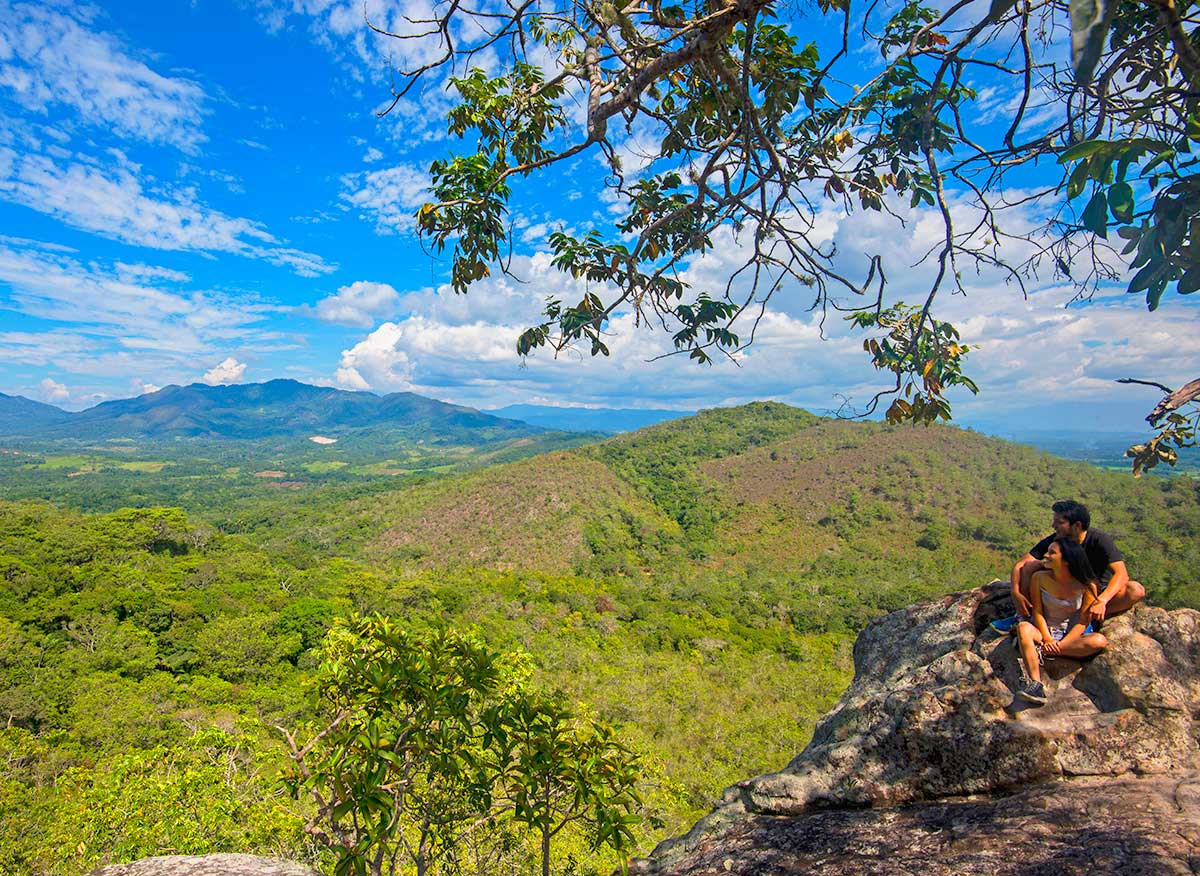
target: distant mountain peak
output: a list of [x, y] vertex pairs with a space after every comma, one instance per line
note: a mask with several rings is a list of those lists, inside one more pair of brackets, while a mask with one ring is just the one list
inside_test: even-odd
[[406, 392], [380, 396], [373, 393], [310, 385], [287, 377], [259, 383], [220, 385], [194, 383], [186, 386], [170, 385], [138, 397], [107, 401], [75, 414], [27, 400], [0, 399], [0, 435], [20, 435], [24, 437], [108, 439], [117, 437], [247, 439], [277, 436], [304, 438], [331, 432], [342, 434], [349, 430], [396, 430], [411, 438], [437, 442], [471, 443], [543, 433], [543, 428]]

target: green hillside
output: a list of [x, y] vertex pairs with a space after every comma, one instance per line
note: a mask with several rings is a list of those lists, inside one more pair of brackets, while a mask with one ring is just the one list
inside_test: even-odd
[[[338, 548], [384, 563], [403, 559], [425, 568], [488, 564], [680, 583], [747, 581], [775, 589], [800, 606], [808, 624], [827, 613], [827, 598], [851, 589], [866, 612], [896, 608], [919, 596], [967, 587], [1007, 574], [1014, 560], [1047, 532], [1052, 501], [1071, 496], [1091, 506], [1095, 526], [1115, 534], [1133, 572], [1161, 604], [1200, 606], [1200, 482], [1189, 477], [1136, 479], [951, 426], [905, 427], [821, 418], [774, 402], [706, 412], [580, 448], [355, 500], [345, 511], [358, 525], [355, 533], [343, 532]], [[859, 627], [866, 617], [856, 613], [850, 627]]]
[[[75, 875], [101, 863], [152, 854], [245, 850], [323, 861], [299, 830], [306, 803], [289, 799], [276, 781], [285, 759], [277, 726], [296, 728], [314, 715], [303, 682], [318, 663], [323, 635], [337, 616], [380, 611], [412, 629], [441, 625], [476, 629], [494, 648], [526, 652], [537, 684], [561, 690], [586, 713], [613, 724], [642, 759], [646, 819], [639, 830], [643, 850], [689, 824], [733, 781], [785, 765], [849, 680], [852, 637], [871, 617], [922, 598], [1005, 576], [1014, 559], [1046, 530], [1052, 500], [1070, 495], [1091, 505], [1097, 526], [1115, 533], [1133, 571], [1159, 605], [1200, 607], [1200, 482], [1185, 477], [1136, 480], [951, 427], [905, 428], [822, 419], [777, 403], [707, 412], [594, 444], [481, 467], [487, 458], [464, 449], [455, 466], [385, 475], [365, 452], [348, 465], [317, 473], [283, 452], [284, 486], [269, 487], [225, 458], [119, 469], [147, 500], [169, 483], [186, 506], [85, 513], [62, 506], [99, 507], [119, 500], [121, 480], [81, 473], [76, 459], [3, 457], [0, 487], [56, 476], [55, 503], [0, 500], [0, 873]], [[610, 873], [614, 860], [592, 855], [577, 835], [564, 844], [559, 871]]]

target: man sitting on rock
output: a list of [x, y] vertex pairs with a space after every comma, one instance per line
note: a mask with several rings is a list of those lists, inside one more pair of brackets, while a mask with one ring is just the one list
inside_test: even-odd
[[1098, 571], [1101, 590], [1089, 607], [1087, 620], [1096, 628], [1107, 617], [1115, 616], [1130, 609], [1145, 597], [1145, 588], [1138, 582], [1130, 579], [1123, 556], [1108, 533], [1090, 528], [1090, 514], [1085, 506], [1073, 500], [1059, 500], [1052, 505], [1052, 533], [1040, 541], [1014, 565], [1011, 575], [1012, 596], [1017, 616], [995, 620], [991, 625], [997, 632], [1006, 633], [1022, 619], [1028, 620], [1032, 613], [1031, 590], [1030, 584], [1033, 574], [1043, 568], [1042, 561], [1051, 543], [1058, 539], [1071, 539], [1081, 544], [1093, 569]]

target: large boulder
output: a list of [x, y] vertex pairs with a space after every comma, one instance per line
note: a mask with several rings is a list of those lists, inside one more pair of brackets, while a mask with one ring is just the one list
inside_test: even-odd
[[1110, 647], [1090, 662], [1051, 658], [1043, 670], [1050, 703], [1036, 709], [1013, 700], [1022, 673], [1012, 640], [992, 633], [987, 622], [1012, 610], [1007, 583], [995, 582], [987, 587], [895, 612], [871, 624], [855, 642], [855, 679], [833, 710], [823, 719], [806, 749], [780, 772], [750, 779], [727, 790], [717, 808], [683, 837], [664, 842], [634, 870], [654, 874], [754, 873], [759, 874], [944, 873], [1003, 872], [1001, 850], [1025, 867], [1042, 860], [1047, 868], [1019, 872], [1196, 872], [1200, 867], [1200, 760], [1197, 755], [1200, 702], [1200, 612], [1142, 607], [1103, 625]]

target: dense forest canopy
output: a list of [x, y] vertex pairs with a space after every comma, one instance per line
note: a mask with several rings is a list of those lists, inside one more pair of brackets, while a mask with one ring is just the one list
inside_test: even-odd
[[[843, 315], [868, 334], [863, 345], [873, 364], [893, 381], [864, 408], [869, 413], [889, 395], [888, 419], [923, 422], [950, 417], [947, 389], [977, 390], [963, 366], [973, 342], [937, 316], [940, 295], [971, 292], [973, 275], [1001, 275], [1021, 294], [1027, 281], [1057, 275], [1082, 299], [1120, 279], [1154, 311], [1169, 290], [1185, 296], [1200, 288], [1193, 145], [1200, 136], [1197, 98], [1200, 55], [1193, 5], [1141, 0], [966, 0], [947, 6], [829, 0], [794, 5], [765, 0], [672, 4], [618, 0], [574, 0], [565, 4], [507, 0], [499, 4], [442, 3], [385, 31], [399, 60], [394, 101], [407, 100], [422, 87], [447, 88], [453, 95], [447, 130], [463, 139], [460, 151], [430, 166], [433, 198], [417, 212], [418, 227], [435, 250], [452, 252], [451, 285], [460, 292], [506, 263], [512, 244], [508, 213], [525, 176], [548, 173], [589, 150], [605, 156], [616, 214], [609, 229], [552, 231], [546, 240], [559, 270], [588, 284], [579, 301], [549, 297], [542, 322], [520, 335], [518, 353], [583, 345], [592, 355], [607, 354], [606, 326], [620, 312], [672, 332], [676, 349], [701, 362], [745, 348], [771, 296], [802, 296], [828, 317]], [[862, 253], [843, 253], [823, 236], [822, 215], [830, 211], [876, 211], [905, 223], [935, 217], [940, 228], [924, 252], [891, 252], [884, 241], [866, 241]], [[1154, 438], [1131, 450], [1137, 469], [1175, 460], [1178, 448], [1195, 444], [1197, 383], [1153, 413]], [[694, 282], [684, 268], [711, 249], [717, 235], [733, 235], [741, 260], [713, 287]]]
[[[638, 758], [643, 819], [635, 828], [639, 850], [689, 825], [728, 784], [789, 761], [849, 680], [853, 636], [873, 617], [934, 595], [973, 587], [1000, 575], [1046, 530], [1049, 502], [1069, 493], [1092, 505], [1097, 525], [1116, 534], [1131, 568], [1157, 605], [1200, 607], [1200, 494], [1192, 477], [1132, 479], [951, 427], [912, 428], [824, 419], [774, 403], [711, 411], [589, 446], [453, 474], [350, 488], [332, 482], [305, 492], [267, 488], [202, 466], [188, 470], [190, 511], [152, 507], [85, 513], [30, 500], [0, 505], [0, 871], [74, 876], [99, 863], [165, 852], [258, 851], [335, 864], [302, 828], [317, 814], [311, 799], [289, 797], [280, 781], [291, 763], [282, 726], [302, 744], [328, 711], [306, 682], [345, 654], [345, 633], [327, 640], [328, 629], [382, 613], [416, 640], [451, 627], [503, 657], [538, 703], [569, 705], [571, 727], [610, 727]], [[540, 843], [516, 822], [499, 820], [479, 858], [456, 858], [459, 872], [493, 873], [499, 848], [508, 865], [538, 869]], [[554, 836], [553, 866], [609, 873], [617, 858], [593, 845], [584, 826]], [[84, 475], [60, 481], [61, 504], [107, 503]], [[121, 485], [159, 479], [161, 470], [120, 470]]]

